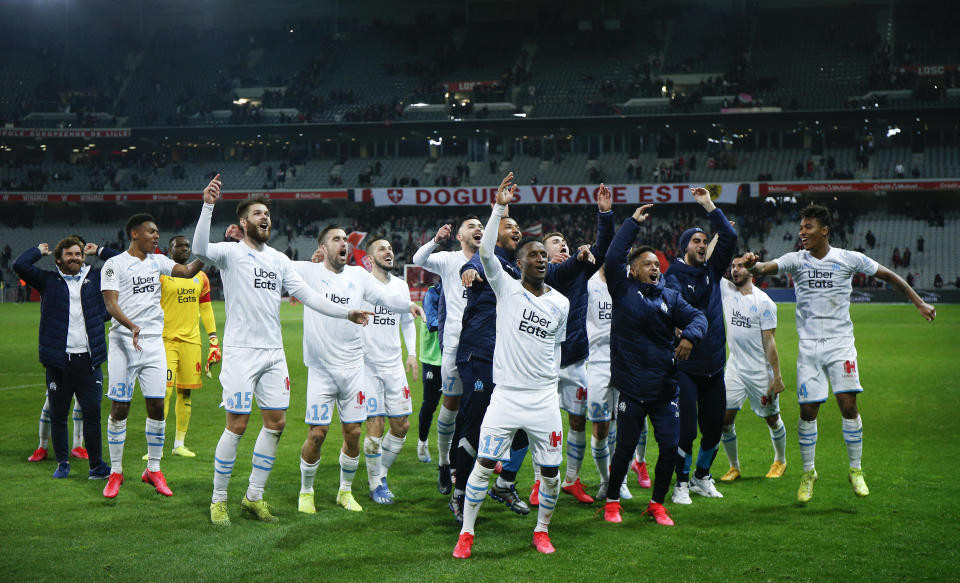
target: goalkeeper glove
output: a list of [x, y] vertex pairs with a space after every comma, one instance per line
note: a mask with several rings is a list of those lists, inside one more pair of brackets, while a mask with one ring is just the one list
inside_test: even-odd
[[209, 337], [210, 344], [209, 348], [208, 357], [205, 366], [205, 373], [208, 378], [213, 378], [210, 369], [211, 365], [220, 362], [222, 357], [218, 337], [214, 334], [210, 334]]

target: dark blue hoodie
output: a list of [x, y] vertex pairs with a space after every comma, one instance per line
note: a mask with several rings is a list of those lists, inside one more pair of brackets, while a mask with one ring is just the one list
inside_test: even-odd
[[582, 262], [577, 260], [575, 249], [571, 249], [571, 257], [562, 264], [549, 264], [546, 279], [547, 285], [555, 288], [569, 300], [570, 308], [567, 323], [566, 339], [561, 345], [561, 366], [564, 367], [586, 359], [589, 354], [589, 343], [586, 330], [586, 320], [588, 304], [587, 282], [603, 263], [614, 232], [614, 220], [612, 211], [598, 212], [597, 240], [591, 248], [596, 263]]
[[611, 385], [627, 396], [638, 401], [649, 401], [674, 398], [678, 395], [677, 364], [674, 358], [676, 340], [674, 328], [682, 328], [682, 336], [694, 344], [694, 351], [707, 331], [707, 320], [700, 311], [692, 307], [674, 290], [665, 287], [662, 276], [656, 284], [643, 284], [627, 276], [627, 255], [641, 224], [629, 217], [614, 238], [606, 256], [605, 271], [608, 289], [612, 299], [611, 346]]
[[[463, 313], [461, 333], [456, 362], [461, 364], [471, 360], [481, 360], [492, 363], [496, 338], [496, 295], [486, 281], [485, 272], [480, 261], [479, 252], [475, 254], [461, 269], [460, 274], [472, 268], [478, 272], [483, 281], [475, 281], [467, 290], [467, 303]], [[513, 259], [512, 254], [501, 247], [496, 245], [494, 252], [506, 272], [515, 279], [520, 279], [520, 273]]]
[[[680, 363], [680, 369], [689, 373], [703, 375], [712, 375], [721, 371], [724, 367], [726, 354], [725, 350], [726, 338], [720, 285], [723, 274], [731, 263], [736, 247], [737, 235], [720, 209], [716, 208], [707, 215], [713, 229], [718, 235], [718, 241], [711, 256], [704, 265], [697, 267], [690, 266], [679, 258], [672, 262], [665, 276], [666, 287], [679, 291], [687, 303], [703, 312], [707, 319], [708, 325], [707, 333], [703, 341], [695, 346], [688, 360]], [[686, 254], [686, 248], [678, 250], [681, 258]]]

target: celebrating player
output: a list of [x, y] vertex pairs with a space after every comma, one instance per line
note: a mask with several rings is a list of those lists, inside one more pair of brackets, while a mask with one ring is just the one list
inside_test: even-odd
[[452, 556], [465, 559], [471, 555], [475, 522], [497, 460], [506, 458], [515, 433], [521, 428], [527, 433], [532, 447], [534, 461], [542, 467], [538, 517], [532, 543], [539, 552], [549, 554], [555, 551], [547, 531], [559, 494], [559, 466], [562, 460], [562, 422], [557, 391], [561, 342], [566, 338], [566, 326], [570, 301], [556, 290], [544, 285], [547, 269], [547, 255], [544, 246], [537, 240], [521, 241], [517, 249], [517, 262], [522, 275], [521, 282], [506, 276], [494, 252], [500, 222], [506, 206], [514, 197], [518, 186], [505, 179], [498, 189], [496, 203], [483, 235], [479, 252], [488, 282], [497, 296], [497, 341], [494, 353], [493, 381], [497, 386], [482, 424], [477, 461], [467, 482], [463, 527]]
[[441, 368], [443, 399], [437, 421], [438, 451], [438, 491], [442, 494], [450, 494], [452, 487], [450, 472], [450, 449], [463, 388], [456, 364], [457, 350], [461, 332], [463, 311], [466, 304], [466, 292], [460, 277], [460, 268], [471, 259], [479, 246], [484, 225], [473, 215], [461, 219], [458, 224], [456, 237], [460, 244], [460, 250], [433, 253], [434, 249], [451, 235], [451, 224], [442, 225], [435, 237], [419, 248], [413, 256], [413, 263], [439, 275], [442, 279], [446, 314], [441, 341], [442, 359]]
[[798, 496], [799, 502], [807, 502], [812, 498], [814, 483], [818, 477], [815, 468], [815, 454], [817, 439], [817, 415], [821, 404], [828, 399], [828, 383], [836, 398], [842, 418], [842, 428], [849, 461], [848, 479], [856, 496], [867, 496], [869, 492], [861, 469], [862, 446], [862, 424], [857, 405], [857, 394], [863, 390], [860, 384], [853, 326], [849, 313], [852, 278], [858, 273], [874, 276], [888, 283], [906, 296], [916, 307], [924, 319], [932, 322], [936, 315], [934, 307], [926, 303], [900, 276], [861, 253], [831, 247], [829, 242], [830, 228], [830, 212], [825, 206], [811, 205], [802, 210], [799, 234], [803, 250], [785, 254], [774, 261], [758, 262], [758, 256], [750, 252], [743, 256], [743, 265], [754, 275], [765, 275], [785, 272], [793, 276], [797, 296], [796, 323], [799, 340], [799, 351], [797, 365], [797, 393], [800, 406], [798, 433], [803, 469]]
[[738, 411], [748, 397], [753, 411], [767, 421], [774, 450], [774, 460], [765, 478], [780, 478], [786, 469], [785, 451], [786, 431], [779, 413], [779, 395], [784, 389], [775, 338], [777, 323], [777, 307], [767, 294], [753, 285], [752, 278], [743, 265], [743, 257], [736, 257], [731, 266], [731, 280], [724, 279], [721, 283], [724, 315], [730, 352], [725, 371], [726, 403], [722, 442], [731, 467], [720, 479], [728, 483], [741, 477], [734, 421]]
[[[176, 388], [176, 434], [172, 451], [173, 455], [192, 458], [197, 455], [185, 446], [185, 437], [190, 424], [192, 391], [202, 387], [201, 370], [201, 352], [199, 324], [201, 320], [208, 336], [209, 354], [205, 366], [208, 376], [211, 364], [219, 362], [221, 357], [210, 293], [209, 277], [202, 270], [192, 278], [185, 278], [161, 276], [161, 306], [164, 312], [163, 342], [166, 350], [167, 368], [166, 397], [164, 403], [164, 416], [166, 420], [171, 398]], [[185, 266], [191, 254], [191, 244], [188, 238], [179, 235], [171, 238], [168, 244], [168, 257], [178, 264]]]
[[[625, 221], [611, 244], [605, 266], [608, 288], [612, 300], [611, 347], [611, 385], [619, 390], [617, 443], [610, 469], [610, 484], [620, 484], [625, 477], [647, 415], [650, 419], [659, 448], [651, 499], [646, 510], [660, 525], [674, 524], [663, 504], [672, 474], [680, 428], [678, 362], [686, 360], [707, 331], [707, 321], [701, 312], [688, 304], [678, 292], [665, 286], [659, 267], [659, 261], [652, 247], [642, 246], [626, 255], [642, 224], [648, 217], [646, 211], [653, 205], [643, 205]], [[603, 516], [608, 522], [621, 522], [618, 488], [609, 488]], [[678, 343], [675, 336], [675, 329], [682, 331]]]
[[[713, 254], [707, 257], [707, 235], [698, 227], [685, 230], [679, 238], [679, 248], [682, 256], [674, 260], [665, 276], [666, 285], [682, 294], [685, 301], [702, 312], [710, 324], [704, 340], [695, 347], [688, 360], [680, 363], [680, 413], [681, 427], [679, 447], [682, 452], [676, 466], [677, 480], [672, 499], [674, 503], [691, 504], [690, 491], [706, 497], [723, 498], [715, 486], [710, 471], [721, 438], [723, 421], [726, 407], [723, 371], [726, 356], [720, 283], [735, 250], [737, 235], [720, 209], [715, 206], [706, 188], [694, 188], [693, 194], [696, 201], [703, 207], [718, 238]], [[689, 477], [693, 443], [696, 437], [698, 424], [701, 432], [700, 449], [697, 455], [696, 468], [693, 478]]]
[[210, 226], [214, 205], [220, 194], [222, 184], [218, 173], [203, 191], [203, 206], [193, 238], [195, 253], [220, 269], [224, 287], [226, 318], [224, 329], [224, 355], [220, 377], [226, 414], [226, 426], [215, 450], [213, 494], [210, 509], [211, 523], [222, 526], [231, 524], [227, 507], [227, 491], [241, 438], [247, 427], [255, 397], [264, 422], [253, 449], [253, 465], [246, 493], [241, 503], [241, 510], [262, 521], [276, 522], [262, 496], [274, 463], [280, 436], [285, 425], [290, 385], [282, 342], [279, 309], [283, 287], [308, 307], [329, 316], [365, 325], [367, 316], [359, 310], [348, 310], [313, 292], [298, 273], [287, 256], [266, 245], [271, 235], [271, 221], [268, 199], [255, 198], [242, 201], [237, 208], [237, 219], [245, 234], [241, 242], [210, 243]]
[[[409, 385], [404, 369], [400, 339], [401, 333], [407, 349], [406, 371], [414, 376], [418, 373], [415, 323], [413, 315], [407, 311], [397, 314], [384, 305], [365, 302], [363, 308], [375, 312], [370, 322], [362, 331], [364, 362], [366, 373], [367, 436], [364, 441], [364, 451], [371, 497], [376, 503], [387, 504], [394, 502], [394, 496], [388, 485], [387, 476], [390, 468], [398, 457], [406, 438], [412, 406]], [[407, 282], [391, 274], [394, 264], [394, 254], [390, 242], [384, 238], [372, 238], [366, 246], [366, 253], [372, 260], [372, 275], [376, 285], [382, 285], [382, 294], [405, 297], [409, 305], [410, 291]], [[384, 437], [384, 415], [389, 418], [389, 430]]]
[[[334, 405], [338, 409], [343, 435], [343, 445], [339, 455], [340, 483], [336, 499], [338, 504], [351, 511], [363, 510], [352, 495], [352, 483], [359, 464], [360, 425], [367, 417], [367, 400], [372, 394], [365, 384], [364, 349], [361, 328], [307, 309], [304, 314], [303, 357], [308, 369], [308, 379], [305, 421], [310, 428], [301, 450], [301, 487], [298, 508], [300, 512], [311, 514], [316, 513], [313, 486], [320, 460], [322, 446], [332, 420]], [[347, 234], [339, 226], [329, 225], [320, 232], [317, 243], [323, 250], [323, 262], [300, 261], [292, 263], [307, 285], [338, 305], [356, 311], [366, 302], [397, 313], [423, 313], [410, 300], [409, 292], [382, 285], [361, 266], [346, 266], [348, 253]], [[377, 480], [371, 492], [372, 498], [388, 496], [379, 478], [379, 470], [374, 470]], [[369, 311], [361, 311], [365, 314], [375, 315]]]
[[[567, 243], [562, 233], [549, 233], [543, 238], [550, 262], [562, 264], [562, 268], [552, 270], [546, 280], [570, 301], [570, 315], [566, 332], [567, 336], [562, 346], [559, 388], [562, 409], [568, 413], [569, 427], [567, 438], [567, 465], [562, 490], [584, 503], [592, 503], [594, 499], [585, 492], [579, 476], [586, 446], [586, 436], [585, 432], [587, 396], [587, 381], [586, 362], [589, 352], [586, 322], [588, 303], [587, 282], [602, 265], [614, 231], [611, 191], [602, 183], [597, 190], [597, 239], [587, 252], [584, 248], [578, 249], [577, 258], [570, 257]], [[588, 252], [592, 259], [585, 260]]]
[[159, 494], [173, 496], [159, 467], [164, 442], [165, 424], [164, 412], [166, 369], [165, 349], [163, 344], [164, 314], [161, 304], [160, 275], [193, 278], [203, 265], [198, 259], [188, 265], [178, 264], [166, 256], [153, 254], [160, 234], [154, 219], [150, 214], [136, 214], [127, 221], [125, 232], [131, 241], [127, 251], [108, 260], [104, 265], [101, 286], [106, 309], [113, 319], [109, 337], [108, 367], [109, 381], [108, 397], [112, 402], [108, 426], [108, 442], [112, 471], [103, 492], [106, 498], [115, 498], [124, 480], [122, 462], [126, 438], [126, 424], [135, 384], [138, 380], [146, 405], [147, 468], [142, 475], [142, 481], [152, 484]]

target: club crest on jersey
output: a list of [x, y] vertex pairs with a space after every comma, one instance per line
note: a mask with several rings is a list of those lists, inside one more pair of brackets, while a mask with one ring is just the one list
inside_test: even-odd
[[478, 379], [475, 382], [474, 387], [474, 391], [477, 392], [482, 392], [484, 387], [484, 384], [482, 380]]
[[839, 271], [841, 270], [841, 266], [838, 264], [835, 263], [831, 264], [831, 269], [834, 271]]
[[664, 313], [665, 315], [669, 315], [669, 310], [667, 304], [662, 299], [660, 307], [660, 311]]

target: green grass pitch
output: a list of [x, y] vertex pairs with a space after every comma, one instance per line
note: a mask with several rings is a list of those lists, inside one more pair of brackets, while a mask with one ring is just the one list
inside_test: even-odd
[[[299, 485], [298, 452], [307, 431], [303, 422], [306, 370], [301, 361], [302, 307], [282, 306], [284, 337], [293, 386], [288, 422], [266, 494], [281, 522], [273, 526], [242, 519], [238, 506], [248, 479], [253, 443], [261, 424], [256, 414], [242, 443], [230, 489], [231, 528], [217, 529], [209, 524], [213, 450], [223, 427], [219, 385], [214, 377], [196, 392], [187, 444], [199, 454], [195, 460], [169, 456], [175, 421], [168, 423], [166, 456], [161, 464], [175, 495], [164, 499], [139, 480], [145, 448], [143, 399], [134, 397], [125, 455], [126, 481], [115, 501], [100, 496], [104, 482], [86, 480], [87, 464], [75, 460], [68, 480], [52, 480], [54, 462], [28, 463], [26, 458], [36, 446], [37, 420], [43, 400], [43, 371], [37, 360], [38, 305], [0, 305], [0, 420], [0, 517], [0, 579], [11, 581], [55, 581], [342, 580], [346, 581], [687, 580], [890, 580], [947, 579], [960, 563], [959, 474], [951, 453], [960, 434], [960, 360], [955, 354], [960, 306], [940, 306], [937, 323], [927, 324], [910, 305], [853, 306], [861, 377], [866, 393], [859, 399], [864, 423], [864, 470], [872, 495], [858, 500], [846, 482], [846, 459], [838, 411], [832, 399], [821, 410], [817, 459], [819, 478], [813, 500], [803, 507], [795, 501], [801, 466], [796, 436], [798, 409], [794, 395], [797, 344], [792, 305], [781, 305], [778, 343], [787, 389], [781, 404], [788, 431], [787, 474], [780, 481], [762, 478], [773, 456], [765, 423], [748, 411], [741, 412], [737, 425], [744, 478], [733, 485], [719, 484], [724, 500], [696, 498], [690, 507], [667, 504], [678, 526], [661, 528], [640, 515], [650, 496], [630, 477], [634, 499], [624, 503], [624, 524], [606, 524], [596, 510], [562, 494], [550, 531], [558, 553], [541, 557], [529, 546], [536, 513], [520, 518], [488, 498], [481, 510], [472, 560], [450, 558], [459, 531], [435, 486], [436, 468], [416, 461], [416, 413], [421, 397], [419, 378], [410, 383], [415, 399], [410, 437], [390, 476], [398, 504], [382, 507], [369, 500], [364, 468], [359, 470], [353, 491], [365, 511], [352, 514], [335, 505], [340, 439], [336, 426], [330, 432], [316, 481], [318, 515], [296, 513]], [[597, 485], [597, 472], [588, 454], [581, 475], [590, 492]], [[533, 479], [528, 460], [517, 482], [526, 494]], [[718, 476], [726, 470], [728, 461], [721, 451], [713, 469]], [[223, 305], [217, 304], [218, 322], [222, 331]], [[435, 431], [431, 431], [432, 454], [436, 458]], [[110, 402], [103, 399], [104, 425]], [[656, 459], [655, 444], [647, 458]]]

